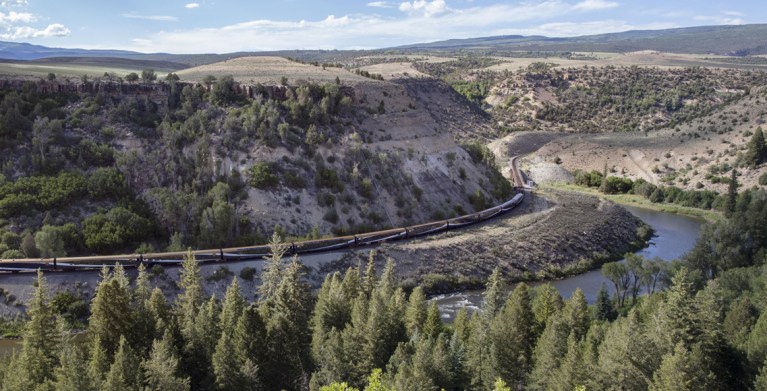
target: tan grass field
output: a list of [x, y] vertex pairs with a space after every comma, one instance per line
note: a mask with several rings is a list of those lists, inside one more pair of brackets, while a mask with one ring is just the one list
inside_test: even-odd
[[336, 77], [343, 81], [370, 81], [372, 80], [355, 74], [344, 69], [332, 67], [322, 67], [299, 63], [281, 57], [261, 56], [245, 57], [233, 59], [222, 62], [185, 69], [177, 73], [184, 81], [200, 81], [207, 75], [219, 76], [232, 75], [236, 81], [244, 83], [278, 84], [282, 77], [287, 77], [290, 82], [301, 80], [320, 82], [327, 82], [334, 81]]
[[[79, 78], [84, 75], [91, 77], [99, 77], [104, 75], [104, 73], [114, 73], [119, 77], [123, 77], [132, 72], [140, 74], [143, 69], [139, 69], [120, 67], [98, 66], [92, 66], [76, 64], [40, 64], [18, 63], [0, 63], [0, 76], [19, 78], [28, 78], [33, 79], [46, 78], [49, 73], [54, 73], [59, 79], [68, 78]], [[171, 70], [154, 69], [159, 77], [163, 77]]]
[[493, 57], [506, 62], [486, 68], [486, 70], [497, 72], [507, 70], [514, 71], [528, 67], [531, 63], [542, 62], [555, 64], [555, 67], [562, 68], [587, 66], [594, 67], [617, 66], [634, 66], [668, 68], [683, 68], [695, 66], [719, 68], [750, 69], [760, 69], [767, 70], [767, 65], [741, 64], [717, 61], [717, 58], [725, 58], [720, 56], [667, 53], [652, 51], [641, 51], [626, 53], [596, 53], [578, 52], [583, 55], [597, 57], [598, 59], [579, 60], [575, 59], [567, 59], [555, 56], [538, 58], [523, 58]]

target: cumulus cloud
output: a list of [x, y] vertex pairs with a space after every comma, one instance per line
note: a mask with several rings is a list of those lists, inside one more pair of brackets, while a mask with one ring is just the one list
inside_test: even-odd
[[60, 37], [69, 36], [71, 32], [68, 28], [61, 24], [56, 23], [48, 25], [45, 29], [38, 29], [28, 26], [24, 26], [11, 28], [8, 32], [0, 35], [3, 39], [11, 39], [13, 40], [18, 39], [39, 38]]
[[561, 36], [586, 35], [640, 29], [679, 27], [671, 24], [632, 24], [619, 20], [575, 21], [561, 21], [575, 12], [583, 14], [599, 8], [610, 8], [618, 5], [608, 0], [544, 0], [500, 3], [485, 5], [463, 3], [464, 7], [449, 6], [444, 0], [412, 0], [399, 3], [388, 3], [402, 11], [403, 15], [391, 16], [372, 14], [331, 15], [324, 18], [295, 21], [259, 19], [220, 27], [167, 30], [141, 36], [125, 49], [153, 52], [198, 53], [202, 51], [219, 52], [297, 49], [371, 49], [456, 38], [511, 34]]
[[193, 9], [201, 7], [199, 3], [186, 3], [184, 7], [188, 9]]
[[0, 12], [0, 26], [7, 26], [12, 24], [21, 23], [30, 23], [36, 21], [37, 17], [33, 14], [29, 13], [10, 11], [11, 12], [7, 13]]
[[[0, 38], [8, 40], [57, 37], [69, 36], [71, 32], [67, 27], [59, 23], [48, 24], [44, 29], [37, 26], [29, 26], [43, 18], [35, 14], [27, 12], [9, 11], [0, 13]], [[9, 9], [19, 9], [22, 11], [24, 7], [28, 5], [27, 0], [2, 0], [0, 3], [0, 8]]]
[[606, 9], [615, 8], [620, 5], [616, 2], [611, 2], [603, 0], [584, 0], [572, 6], [573, 10], [582, 11], [589, 11]]
[[416, 0], [411, 2], [402, 2], [399, 6], [399, 10], [412, 15], [422, 15], [428, 17], [430, 17], [442, 14], [450, 10], [444, 0]]

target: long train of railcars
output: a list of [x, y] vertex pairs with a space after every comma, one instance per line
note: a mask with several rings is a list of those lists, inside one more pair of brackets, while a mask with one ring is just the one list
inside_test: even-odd
[[[411, 226], [340, 237], [285, 243], [287, 256], [331, 251], [363, 246], [368, 246], [396, 240], [401, 240], [433, 234], [482, 222], [513, 209], [522, 202], [525, 193], [519, 193], [505, 203], [478, 212], [449, 219]], [[136, 267], [142, 263], [149, 267], [155, 264], [166, 265], [179, 265], [188, 251], [159, 253], [77, 257], [9, 260], [0, 260], [0, 272], [11, 273], [41, 269], [47, 271], [73, 271], [111, 267], [118, 263], [126, 267]], [[261, 260], [270, 255], [270, 248], [267, 244], [258, 246], [201, 250], [192, 251], [197, 261], [201, 263], [230, 262], [252, 260]]]

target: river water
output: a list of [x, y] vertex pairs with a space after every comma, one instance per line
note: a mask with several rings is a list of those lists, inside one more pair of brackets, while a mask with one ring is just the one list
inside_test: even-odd
[[[635, 253], [650, 259], [658, 257], [666, 261], [677, 259], [692, 249], [700, 234], [701, 227], [704, 222], [702, 219], [629, 206], [623, 206], [629, 211], [654, 229], [654, 235], [647, 247]], [[577, 288], [581, 288], [588, 302], [593, 303], [603, 283], [613, 293], [612, 284], [601, 274], [601, 270], [597, 269], [582, 274], [562, 279], [550, 281], [559, 291], [564, 298], [569, 298]], [[450, 321], [458, 310], [465, 307], [470, 311], [476, 311], [481, 303], [483, 291], [468, 291], [437, 296], [431, 299], [437, 302], [443, 317]], [[543, 282], [529, 284], [533, 286]]]
[[[649, 246], [636, 253], [649, 258], [658, 257], [667, 261], [678, 258], [691, 249], [699, 236], [703, 220], [691, 217], [626, 206], [625, 208], [651, 226], [655, 231], [655, 235], [651, 240]], [[550, 281], [566, 299], [579, 287], [583, 290], [587, 300], [592, 304], [603, 282], [607, 285], [608, 289], [612, 289], [611, 283], [601, 275], [600, 270], [594, 270], [586, 273], [564, 279]], [[465, 292], [442, 295], [432, 298], [439, 305], [443, 318], [450, 321], [457, 310], [464, 307], [470, 310], [477, 310], [482, 300], [482, 291], [469, 291]], [[8, 356], [20, 347], [21, 340], [0, 339], [0, 358]], [[321, 254], [320, 258], [311, 260], [319, 266], [329, 255]], [[234, 271], [243, 265], [228, 265]]]

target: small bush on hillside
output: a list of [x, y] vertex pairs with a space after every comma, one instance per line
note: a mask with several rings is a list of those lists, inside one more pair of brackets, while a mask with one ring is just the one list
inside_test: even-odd
[[241, 270], [239, 275], [241, 279], [245, 280], [246, 281], [253, 281], [256, 275], [256, 269], [251, 267], [246, 267]]
[[767, 186], [767, 173], [765, 173], [761, 175], [758, 180], [758, 183], [763, 186]]
[[277, 185], [279, 181], [277, 177], [273, 172], [271, 164], [264, 162], [260, 162], [253, 165], [249, 170], [249, 184], [253, 187], [261, 189], [271, 188]]

